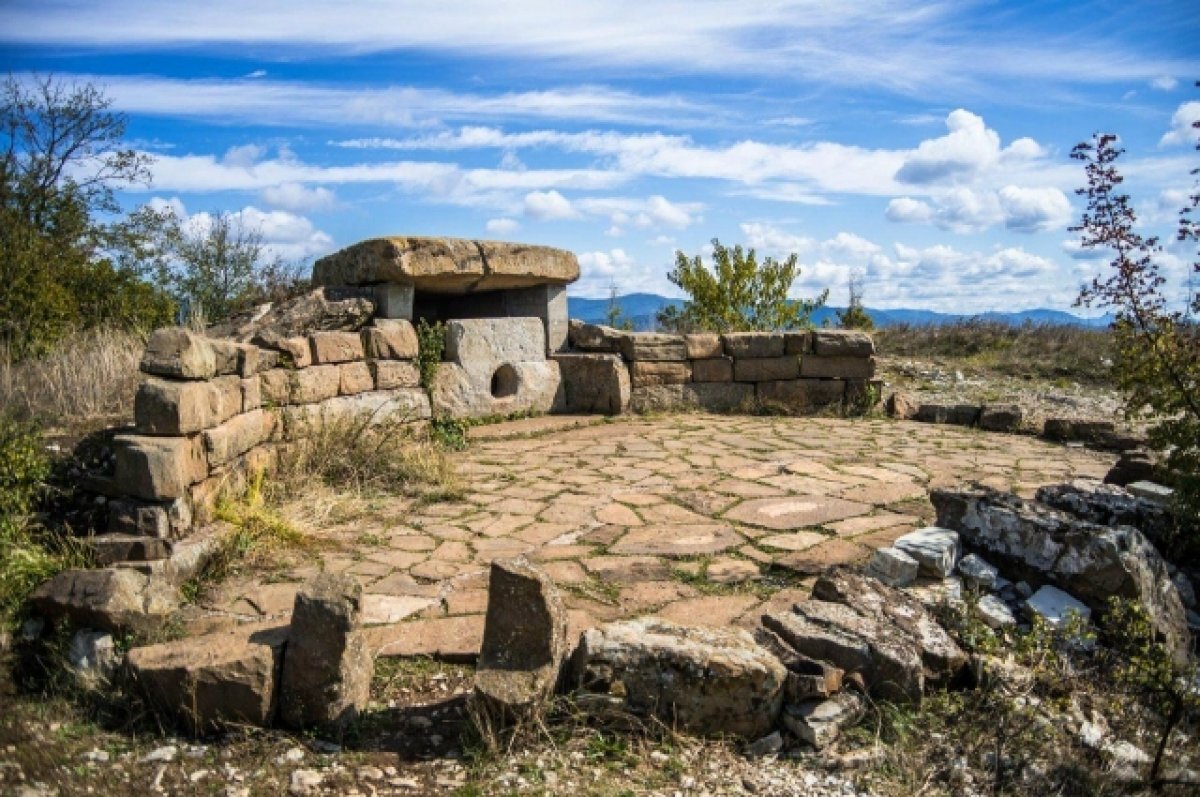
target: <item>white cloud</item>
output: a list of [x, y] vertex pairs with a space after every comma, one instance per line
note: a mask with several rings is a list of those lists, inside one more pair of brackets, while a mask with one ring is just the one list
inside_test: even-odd
[[311, 189], [293, 181], [265, 188], [260, 193], [260, 197], [264, 203], [274, 208], [300, 212], [308, 212], [330, 208], [335, 204], [336, 198], [334, 192], [319, 186]]
[[230, 147], [222, 158], [222, 163], [227, 166], [238, 168], [250, 167], [266, 153], [266, 148], [253, 144]]
[[1160, 146], [1183, 145], [1194, 145], [1200, 133], [1192, 126], [1195, 122], [1200, 121], [1200, 101], [1189, 101], [1180, 105], [1173, 114], [1169, 131], [1160, 139]]
[[1020, 232], [1034, 232], [1054, 230], [1067, 226], [1072, 216], [1072, 208], [1069, 200], [1062, 192], [1055, 188], [1026, 188], [1010, 185], [1004, 187], [999, 193], [1000, 206], [1005, 216], [1005, 225], [1008, 229]]
[[1154, 88], [1161, 91], [1170, 91], [1176, 88], [1178, 84], [1177, 78], [1167, 75], [1161, 75], [1150, 80], [1150, 85]]
[[524, 211], [527, 216], [540, 220], [553, 220], [576, 219], [581, 215], [567, 198], [557, 191], [552, 190], [548, 191], [536, 191], [528, 193], [524, 199]]
[[934, 210], [926, 202], [908, 197], [898, 197], [890, 201], [884, 214], [890, 221], [905, 223], [928, 223], [934, 219]]
[[740, 223], [740, 228], [746, 240], [748, 246], [769, 255], [777, 257], [788, 257], [792, 252], [803, 253], [810, 251], [814, 246], [814, 241], [810, 238], [786, 232], [770, 225], [756, 222]]
[[1062, 241], [1060, 245], [1061, 250], [1074, 260], [1085, 261], [1104, 259], [1108, 258], [1110, 254], [1104, 247], [1094, 247], [1088, 248], [1083, 246], [1080, 238], [1070, 238]]
[[[0, 6], [0, 39], [6, 43], [139, 46], [250, 45], [352, 53], [414, 51], [492, 58], [515, 58], [577, 71], [611, 68], [623, 72], [767, 75], [801, 84], [866, 85], [917, 95], [931, 91], [996, 90], [1023, 78], [1039, 86], [1056, 81], [1151, 80], [1163, 74], [1193, 74], [1194, 58], [1166, 56], [1154, 37], [1131, 46], [1092, 34], [1078, 13], [1068, 20], [1079, 32], [1057, 26], [1042, 32], [1014, 22], [1003, 7], [897, 0], [835, 4], [796, 0], [767, 3], [698, 3], [685, 0], [583, 0], [571, 3], [540, 0], [505, 5], [483, 0], [461, 0], [455, 3], [397, 3], [386, 0], [359, 0], [352, 15], [336, 4], [307, 2], [245, 4], [236, 0], [216, 0], [200, 5], [125, 0], [93, 5], [69, 0], [10, 0]], [[980, 40], [978, 30], [995, 31], [995, 35]]]
[[502, 217], [487, 220], [485, 227], [488, 233], [500, 235], [507, 235], [521, 228], [519, 222], [510, 218]]
[[[267, 256], [277, 256], [288, 262], [299, 262], [330, 252], [335, 246], [331, 236], [315, 227], [311, 221], [303, 216], [280, 210], [265, 211], [251, 205], [230, 213], [231, 221], [247, 231], [261, 233], [261, 244]], [[146, 202], [152, 209], [172, 211], [182, 223], [186, 229], [194, 233], [202, 234], [212, 227], [214, 215], [206, 211], [189, 213], [184, 204], [178, 197], [164, 198], [156, 196]]]

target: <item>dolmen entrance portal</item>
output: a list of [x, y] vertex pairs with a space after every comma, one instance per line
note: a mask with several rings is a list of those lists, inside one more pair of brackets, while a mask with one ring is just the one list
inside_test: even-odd
[[580, 275], [577, 258], [570, 252], [545, 246], [437, 237], [396, 236], [366, 240], [315, 262], [312, 281], [332, 297], [363, 297], [373, 300], [378, 318], [445, 323], [445, 351], [430, 398], [436, 413], [450, 417], [473, 418], [560, 410], [562, 371], [553, 357], [568, 347], [568, 313], [566, 287]]

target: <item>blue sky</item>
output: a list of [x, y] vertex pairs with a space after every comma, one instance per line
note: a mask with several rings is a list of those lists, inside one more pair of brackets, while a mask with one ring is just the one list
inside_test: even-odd
[[[863, 271], [867, 305], [961, 311], [1069, 308], [1080, 284], [1105, 263], [1074, 245], [1067, 227], [1079, 217], [1082, 168], [1068, 158], [1072, 145], [1098, 131], [1118, 132], [1127, 150], [1123, 165], [1146, 231], [1168, 237], [1199, 162], [1187, 124], [1200, 116], [1200, 13], [1191, 2], [863, 2], [658, 0], [461, 2], [204, 2], [6, 0], [0, 7], [0, 53], [5, 71], [98, 83], [129, 120], [129, 144], [156, 156], [154, 184], [123, 190], [124, 204], [167, 203], [201, 223], [213, 212], [238, 211], [284, 257], [308, 260], [370, 236], [390, 234], [448, 235], [525, 241], [565, 247], [579, 254], [584, 274], [572, 294], [603, 297], [609, 288], [679, 295], [666, 279], [676, 249], [698, 254], [714, 236], [777, 256], [796, 251], [804, 265], [796, 296], [831, 288], [831, 303], [844, 303], [849, 273]], [[1168, 249], [1162, 265], [1178, 286], [1188, 270], [1188, 252]]]

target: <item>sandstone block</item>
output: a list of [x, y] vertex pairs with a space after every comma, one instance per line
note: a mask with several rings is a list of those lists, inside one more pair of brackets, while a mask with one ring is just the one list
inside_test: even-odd
[[248, 412], [258, 409], [262, 406], [262, 397], [261, 378], [257, 376], [246, 378], [242, 378], [239, 382], [242, 400], [241, 407], [241, 412]]
[[740, 382], [762, 382], [797, 379], [801, 374], [801, 359], [794, 356], [779, 356], [767, 358], [735, 358], [733, 366], [734, 380]]
[[854, 357], [809, 355], [801, 358], [800, 363], [800, 375], [807, 378], [868, 379], [874, 377], [875, 367], [875, 359], [871, 357]]
[[731, 382], [733, 378], [733, 362], [731, 358], [724, 357], [707, 359], [697, 359], [692, 362], [693, 381], [698, 382]]
[[673, 384], [683, 384], [691, 381], [692, 375], [692, 367], [690, 362], [633, 361], [630, 366], [631, 383], [633, 387], [640, 387], [650, 385]]
[[569, 342], [576, 349], [589, 352], [620, 353], [620, 340], [626, 333], [608, 326], [585, 323], [573, 318], [569, 323]]
[[454, 363], [442, 363], [438, 368], [430, 398], [438, 417], [475, 418], [510, 415], [522, 412], [550, 412], [560, 406], [561, 372], [557, 361], [519, 362], [501, 365], [492, 373], [481, 377]]
[[921, 403], [914, 417], [915, 420], [923, 422], [967, 426], [973, 426], [977, 423], [981, 412], [980, 405], [962, 404], [935, 404], [926, 402]]
[[834, 357], [867, 358], [873, 356], [875, 352], [873, 341], [868, 333], [857, 330], [823, 329], [817, 329], [812, 331], [814, 354], [823, 357]]
[[372, 390], [374, 386], [374, 379], [370, 366], [364, 361], [342, 363], [339, 367], [339, 395], [352, 395]]
[[378, 390], [389, 390], [399, 388], [418, 388], [420, 383], [420, 374], [416, 365], [408, 361], [386, 360], [372, 360], [370, 364], [370, 370], [374, 380], [374, 387]]
[[109, 500], [107, 530], [111, 533], [139, 536], [151, 536], [163, 539], [178, 539], [184, 536], [191, 530], [192, 520], [191, 506], [185, 497], [162, 503], [150, 503], [141, 501], [115, 498]]
[[618, 415], [627, 411], [630, 403], [631, 383], [628, 369], [620, 356], [613, 354], [558, 354], [553, 358], [560, 368], [563, 398], [562, 404], [564, 411], [586, 413], [596, 412], [608, 415]]
[[584, 631], [577, 650], [574, 671], [577, 685], [582, 693], [604, 695], [632, 712], [653, 715], [670, 725], [699, 734], [732, 734], [755, 740], [770, 731], [780, 711], [787, 670], [772, 654], [757, 645], [749, 634], [740, 630], [678, 626], [652, 617], [613, 623]]
[[812, 353], [812, 333], [807, 330], [797, 330], [783, 332], [785, 344], [785, 354], [790, 355], [800, 355]]
[[160, 578], [152, 578], [132, 570], [105, 568], [101, 569], [73, 569], [62, 571], [37, 587], [30, 597], [30, 602], [39, 612], [54, 620], [65, 618], [75, 627], [101, 629], [118, 633], [127, 631], [148, 632], [158, 628], [178, 607], [179, 598], [175, 588]]
[[235, 375], [204, 381], [176, 381], [149, 377], [141, 383], [135, 396], [134, 413], [137, 430], [148, 434], [169, 435], [190, 434], [219, 424], [242, 411], [243, 400], [240, 380]]
[[620, 339], [620, 350], [626, 360], [635, 361], [684, 361], [688, 359], [686, 345], [682, 335], [647, 333], [624, 333]]
[[524, 559], [494, 560], [491, 565], [484, 635], [475, 678], [475, 697], [489, 712], [503, 719], [519, 716], [544, 703], [554, 693], [562, 663], [567, 653], [567, 615], [557, 588], [547, 574]]
[[686, 334], [684, 338], [687, 355], [689, 359], [702, 359], [721, 358], [724, 353], [724, 347], [720, 335], [713, 333]]
[[252, 342], [266, 350], [277, 352], [278, 365], [285, 365], [297, 368], [306, 368], [312, 364], [312, 349], [309, 339], [303, 336], [295, 336], [287, 337], [273, 330], [268, 329], [260, 332], [254, 337]]
[[268, 439], [274, 428], [274, 417], [271, 413], [258, 409], [235, 417], [226, 423], [202, 433], [209, 466], [213, 467], [224, 464], [241, 455]]
[[351, 576], [327, 574], [320, 575], [296, 594], [286, 655], [283, 665], [280, 695], [280, 718], [290, 727], [344, 727], [354, 720], [367, 705], [373, 668], [372, 655], [360, 630], [362, 588]]
[[781, 407], [796, 412], [809, 412], [842, 403], [845, 393], [845, 383], [839, 380], [793, 379], [792, 380], [759, 382], [756, 386], [756, 394], [760, 402]]
[[208, 474], [208, 466], [204, 448], [200, 437], [155, 437], [128, 435], [119, 435], [114, 438], [115, 460], [114, 480], [122, 493], [149, 500], [165, 500], [185, 497], [188, 486], [204, 479]]
[[506, 290], [502, 291], [505, 315], [509, 317], [535, 317], [543, 324], [545, 336], [547, 356], [564, 351], [568, 348], [569, 326], [567, 295], [565, 286], [548, 284]]
[[291, 401], [292, 378], [293, 370], [281, 368], [273, 368], [263, 373], [260, 377], [261, 397], [264, 402], [271, 406], [283, 406]]
[[90, 537], [87, 541], [96, 563], [102, 567], [119, 562], [134, 561], [153, 561], [167, 558], [171, 550], [170, 541], [156, 536], [109, 533]]
[[293, 404], [307, 404], [319, 402], [338, 396], [341, 379], [339, 367], [335, 365], [319, 365], [291, 372], [289, 402]]
[[140, 367], [143, 372], [168, 377], [183, 379], [209, 379], [216, 375], [215, 353], [209, 340], [202, 336], [181, 327], [171, 327], [157, 330], [151, 334], [143, 354]]
[[309, 338], [315, 364], [335, 364], [358, 360], [362, 360], [364, 356], [362, 336], [358, 333], [339, 331], [322, 331], [311, 334]]
[[270, 726], [275, 711], [280, 668], [288, 633], [288, 627], [238, 626], [233, 630], [132, 649], [125, 658], [133, 680], [141, 689], [152, 706], [178, 719], [196, 733], [206, 733], [231, 725]]
[[1043, 430], [1043, 436], [1048, 439], [1056, 441], [1074, 441], [1097, 444], [1116, 433], [1115, 424], [1110, 421], [1104, 421], [1058, 418], [1045, 419]]
[[943, 579], [952, 575], [960, 554], [959, 534], [949, 529], [934, 527], [926, 527], [904, 535], [894, 541], [893, 546], [909, 555], [919, 563], [921, 571], [935, 578]]
[[327, 425], [356, 421], [364, 417], [370, 417], [372, 424], [401, 419], [407, 422], [427, 420], [431, 417], [430, 399], [424, 390], [417, 388], [403, 388], [399, 389], [362, 393], [352, 396], [340, 396], [317, 403], [285, 407], [283, 411], [284, 428], [289, 437], [311, 433]]
[[492, 318], [481, 319], [454, 320], [447, 322], [445, 334], [445, 359], [462, 367], [469, 373], [489, 379], [497, 368], [506, 364], [546, 361], [545, 329], [537, 318]]
[[1005, 404], [1003, 405], [986, 405], [982, 407], [978, 422], [979, 427], [985, 430], [992, 431], [1008, 432], [1017, 431], [1020, 427], [1022, 419], [1022, 410], [1017, 404]]
[[778, 332], [740, 332], [736, 333], [726, 333], [721, 336], [724, 344], [725, 354], [736, 358], [749, 358], [758, 359], [784, 357], [786, 348], [784, 333]]
[[715, 412], [731, 412], [748, 405], [754, 398], [754, 385], [734, 382], [694, 383], [685, 384], [651, 385], [632, 389], [630, 395], [630, 411], [638, 413], [655, 412], [673, 410], [702, 409]]
[[395, 236], [367, 240], [320, 259], [313, 265], [313, 282], [319, 285], [365, 285], [391, 282], [412, 285], [418, 290], [457, 293], [517, 288], [548, 284], [566, 285], [579, 277], [579, 267], [575, 256], [568, 251], [524, 244], [408, 236]]
[[920, 402], [913, 394], [898, 391], [891, 394], [885, 402], [885, 412], [891, 417], [903, 420], [908, 420], [917, 417], [920, 409]]
[[238, 374], [243, 377], [251, 377], [273, 368], [278, 364], [280, 356], [277, 351], [265, 349], [249, 344], [244, 344], [239, 350]]
[[416, 333], [411, 321], [403, 319], [376, 319], [371, 325], [362, 330], [363, 347], [367, 357], [382, 360], [396, 360], [415, 359], [418, 353], [418, 343]]
[[209, 339], [209, 344], [214, 351], [215, 361], [215, 374], [219, 376], [238, 374], [238, 366], [241, 355], [240, 347], [248, 345], [225, 339]]

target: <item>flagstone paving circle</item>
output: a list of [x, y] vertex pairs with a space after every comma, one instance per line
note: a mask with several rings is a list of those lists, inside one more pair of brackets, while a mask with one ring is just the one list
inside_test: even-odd
[[193, 608], [186, 620], [194, 630], [214, 630], [224, 624], [287, 618], [297, 586], [323, 570], [345, 572], [363, 584], [368, 643], [380, 655], [429, 655], [467, 661], [479, 647], [487, 601], [487, 567], [491, 559], [522, 555], [544, 567], [563, 593], [572, 634], [599, 622], [650, 613], [692, 623], [751, 625], [765, 611], [804, 595], [804, 577], [834, 565], [857, 563], [906, 532], [934, 521], [929, 490], [974, 481], [1029, 497], [1040, 485], [1082, 477], [1101, 478], [1115, 460], [1114, 455], [1044, 442], [1036, 438], [885, 419], [793, 418], [685, 414], [644, 418], [534, 419], [471, 429], [471, 447], [452, 456], [464, 490], [461, 499], [433, 504], [405, 497], [338, 497], [335, 507], [298, 495], [282, 512], [299, 527], [323, 542], [312, 555], [257, 580], [242, 576], [222, 583]]

